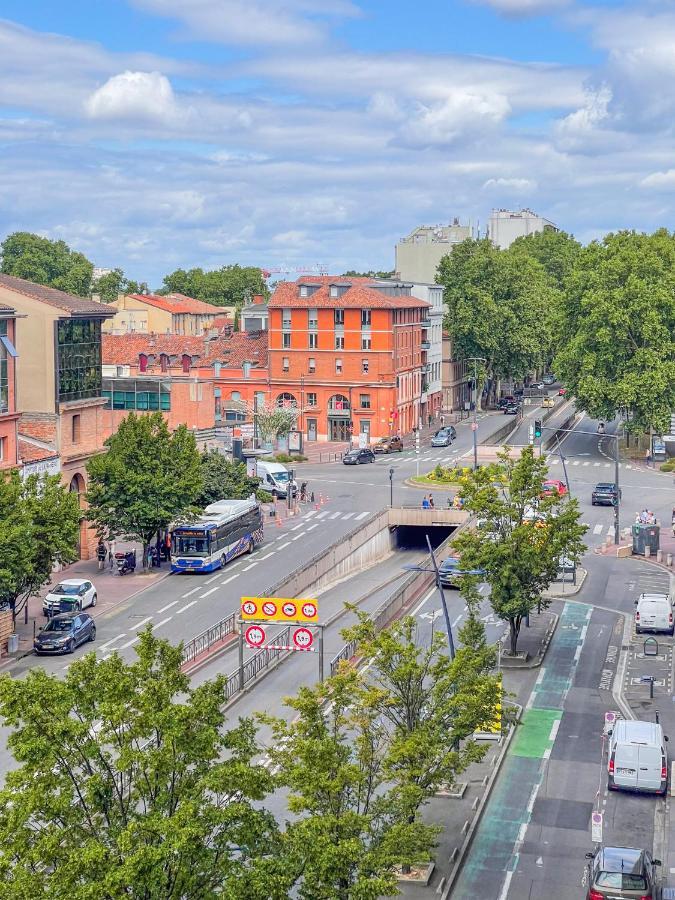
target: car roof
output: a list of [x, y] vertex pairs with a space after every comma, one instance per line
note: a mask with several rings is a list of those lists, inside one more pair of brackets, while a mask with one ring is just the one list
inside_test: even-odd
[[658, 744], [661, 740], [662, 730], [661, 725], [652, 722], [637, 720], [620, 720], [616, 723], [613, 733], [613, 737], [620, 743], [626, 742], [630, 743], [647, 744]]
[[69, 579], [64, 579], [58, 582], [58, 584], [71, 585], [81, 585], [88, 582], [90, 579], [74, 578]]
[[60, 613], [51, 617], [49, 621], [60, 620], [58, 621], [67, 620], [74, 620], [75, 616], [80, 615], [79, 611], [77, 612], [66, 612]]
[[629, 848], [602, 847], [599, 854], [601, 868], [607, 872], [621, 872], [631, 874], [641, 874], [643, 867], [643, 859], [644, 851], [639, 849]]
[[615, 484], [613, 483], [607, 483], [603, 482], [601, 483], [597, 483], [595, 488], [596, 490], [601, 489], [607, 489], [614, 490], [615, 488]]

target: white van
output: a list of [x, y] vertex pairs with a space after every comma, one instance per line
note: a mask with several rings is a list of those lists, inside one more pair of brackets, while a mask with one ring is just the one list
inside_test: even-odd
[[[262, 479], [261, 488], [267, 491], [277, 497], [283, 498], [287, 497], [287, 494], [290, 477], [289, 473], [285, 466], [279, 463], [257, 460], [256, 467], [257, 476]], [[297, 491], [297, 485], [294, 480], [292, 483], [292, 494], [295, 495]]]
[[668, 770], [666, 747], [667, 738], [663, 733], [661, 725], [651, 722], [628, 720], [618, 720], [610, 734], [608, 769], [608, 787], [612, 790], [630, 790], [642, 792], [650, 792], [665, 795], [667, 790]]
[[635, 629], [637, 634], [647, 631], [665, 632], [673, 636], [674, 628], [672, 601], [669, 595], [664, 593], [642, 593], [635, 602]]

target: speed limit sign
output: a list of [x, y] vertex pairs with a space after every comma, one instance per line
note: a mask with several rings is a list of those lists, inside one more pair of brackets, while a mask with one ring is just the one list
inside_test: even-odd
[[250, 625], [245, 632], [245, 640], [252, 648], [258, 648], [262, 646], [265, 640], [265, 631], [260, 625]]
[[308, 628], [300, 627], [293, 632], [293, 642], [296, 647], [301, 650], [305, 650], [310, 648], [313, 642], [313, 634]]
[[317, 608], [315, 603], [311, 601], [305, 601], [302, 605], [301, 609], [303, 617], [308, 619], [315, 618], [317, 614]]

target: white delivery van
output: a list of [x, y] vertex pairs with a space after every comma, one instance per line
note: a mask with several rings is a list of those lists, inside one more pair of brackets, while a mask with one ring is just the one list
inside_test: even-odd
[[647, 631], [658, 632], [665, 632], [673, 636], [674, 629], [672, 601], [669, 595], [664, 593], [642, 593], [635, 602], [635, 629], [637, 634]]
[[[256, 470], [258, 477], [262, 478], [261, 488], [267, 491], [277, 497], [286, 498], [290, 480], [289, 473], [285, 466], [279, 463], [257, 460], [256, 465]], [[292, 481], [291, 486], [292, 494], [295, 495], [297, 491], [297, 485], [295, 481]]]
[[610, 734], [608, 769], [608, 787], [612, 790], [627, 790], [656, 793], [665, 795], [667, 790], [668, 768], [666, 745], [668, 738], [664, 735], [660, 724], [644, 721], [618, 720]]

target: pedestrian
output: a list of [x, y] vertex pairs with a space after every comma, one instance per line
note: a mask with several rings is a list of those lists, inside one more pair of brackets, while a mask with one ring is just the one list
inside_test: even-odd
[[114, 562], [115, 562], [116, 542], [115, 540], [111, 540], [109, 546], [108, 560], [109, 566], [111, 573], [113, 572]]
[[645, 456], [646, 460], [647, 467], [651, 466], [652, 459], [651, 454], [649, 449], [648, 449]]
[[300, 502], [306, 502], [307, 498], [307, 482], [303, 481], [300, 487]]
[[444, 417], [442, 414], [440, 417], [440, 422], [441, 426], [444, 426]]
[[433, 417], [430, 413], [428, 416], [428, 427], [431, 427]]
[[107, 555], [106, 547], [102, 539], [99, 537], [96, 553], [97, 554], [98, 566], [99, 571], [102, 571], [104, 569]]
[[432, 495], [430, 492], [428, 499], [430, 509], [431, 508], [435, 508], [434, 500]]
[[421, 504], [423, 509], [429, 509], [430, 505], [428, 497], [425, 495], [423, 499]]

